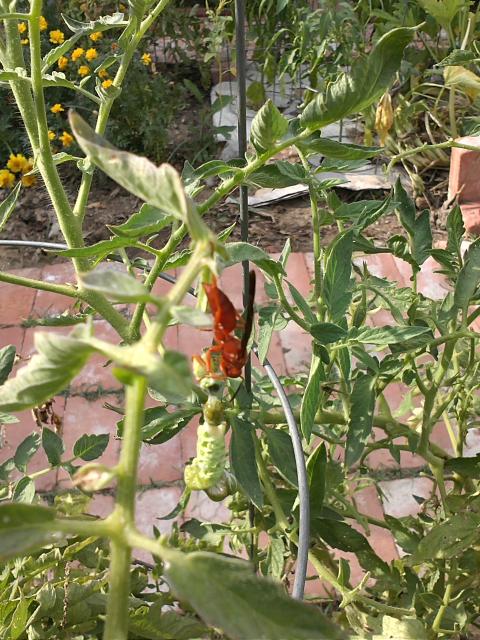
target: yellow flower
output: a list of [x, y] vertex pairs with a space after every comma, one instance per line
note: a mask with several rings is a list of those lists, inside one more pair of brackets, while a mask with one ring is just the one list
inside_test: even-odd
[[41, 32], [45, 31], [48, 27], [48, 23], [44, 16], [40, 16], [39, 23], [39, 27]]
[[13, 185], [15, 181], [15, 175], [9, 171], [5, 169], [1, 170], [0, 171], [0, 188], [11, 188]]
[[48, 138], [51, 142], [52, 141], [56, 139], [56, 135], [54, 131], [50, 130], [48, 132]]
[[86, 65], [81, 65], [78, 70], [78, 74], [82, 76], [82, 77], [86, 76], [90, 74], [90, 68]]
[[98, 57], [98, 54], [95, 48], [90, 48], [86, 51], [85, 56], [88, 61], [91, 61]]
[[68, 132], [64, 131], [62, 135], [58, 137], [61, 140], [64, 147], [68, 147], [72, 144], [74, 139], [73, 138]]
[[22, 174], [25, 174], [29, 172], [33, 169], [33, 159], [31, 158], [27, 158], [29, 159], [25, 159], [25, 163], [23, 168], [22, 170]]
[[68, 58], [65, 56], [61, 56], [58, 60], [57, 62], [58, 68], [62, 71], [66, 69], [68, 65]]
[[151, 64], [152, 62], [152, 58], [151, 54], [147, 53], [144, 53], [141, 57], [141, 62], [142, 60], [143, 64], [147, 66]]
[[25, 187], [31, 187], [35, 185], [36, 183], [36, 176], [32, 175], [23, 175], [21, 178], [22, 185]]
[[21, 35], [27, 31], [27, 26], [25, 22], [21, 22], [17, 24], [18, 31]]
[[50, 111], [55, 114], [59, 113], [64, 111], [64, 110], [63, 106], [59, 103], [55, 103], [51, 108]]
[[75, 49], [74, 49], [71, 55], [71, 59], [75, 62], [76, 61], [84, 55], [85, 51], [83, 48], [79, 47]]
[[107, 79], [102, 82], [102, 87], [105, 89], [107, 89], [113, 85], [113, 81], [111, 79]]
[[108, 78], [109, 74], [107, 70], [106, 69], [102, 69], [98, 71], [98, 76], [103, 79]]
[[101, 32], [92, 32], [89, 37], [94, 42], [95, 42], [102, 39], [103, 37], [103, 33]]
[[59, 30], [52, 30], [54, 31], [50, 31], [50, 42], [54, 44], [62, 44], [64, 41], [65, 37], [63, 32]]
[[27, 38], [23, 39], [21, 41], [22, 46], [23, 45], [28, 45], [29, 43], [29, 39]]
[[10, 171], [14, 173], [18, 173], [23, 171], [28, 162], [23, 154], [10, 154], [10, 157], [7, 163], [7, 167]]

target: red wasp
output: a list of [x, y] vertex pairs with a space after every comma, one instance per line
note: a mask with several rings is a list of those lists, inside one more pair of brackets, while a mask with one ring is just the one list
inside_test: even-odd
[[[253, 307], [255, 291], [255, 272], [250, 270], [249, 295], [245, 318], [240, 317], [229, 298], [222, 290], [218, 288], [215, 276], [211, 284], [203, 284], [213, 316], [214, 324], [214, 344], [205, 352], [204, 356], [194, 356], [194, 360], [198, 361], [205, 366], [210, 377], [228, 377], [233, 378], [240, 377], [247, 358], [247, 346], [253, 324]], [[220, 355], [220, 366], [223, 376], [218, 376], [212, 357], [215, 353]], [[238, 328], [243, 328], [242, 338], [238, 338], [233, 332]]]

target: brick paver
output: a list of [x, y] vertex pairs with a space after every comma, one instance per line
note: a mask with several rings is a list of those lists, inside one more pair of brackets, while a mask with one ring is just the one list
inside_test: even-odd
[[[110, 433], [110, 443], [100, 461], [113, 465], [117, 462], [120, 444], [115, 435], [119, 415], [103, 407], [105, 401], [122, 406], [122, 386], [112, 373], [103, 356], [94, 356], [73, 383], [66, 395], [56, 399], [55, 409], [63, 418], [63, 435], [68, 456], [75, 442], [84, 433]], [[137, 500], [139, 528], [149, 534], [154, 524], [161, 532], [170, 532], [173, 520], [157, 520], [174, 508], [181, 494], [184, 464], [195, 454], [197, 418], [179, 436], [162, 445], [143, 445], [140, 458], [139, 480], [144, 489], [140, 491]], [[63, 327], [49, 329], [20, 326], [21, 320], [60, 313], [71, 306], [72, 300], [60, 296], [0, 283], [0, 345], [15, 344], [21, 357], [28, 359], [34, 352], [33, 335], [40, 330], [68, 333], [71, 329]], [[415, 513], [421, 508], [411, 494], [427, 497], [432, 489], [429, 479], [415, 476], [380, 482], [381, 500], [373, 486], [354, 494], [359, 511], [382, 520], [383, 512], [397, 516]], [[306, 371], [311, 355], [311, 338], [291, 321], [285, 330], [274, 334], [268, 357], [278, 374]], [[399, 286], [410, 286], [411, 269], [408, 264], [389, 255], [375, 254], [354, 259], [360, 267], [364, 261], [374, 275], [398, 282]], [[185, 326], [168, 328], [166, 343], [168, 348], [180, 350], [190, 357], [211, 344], [212, 333]], [[4, 443], [0, 453], [0, 462], [13, 455], [18, 444], [37, 427], [30, 412], [21, 412], [19, 424], [3, 426]], [[309, 293], [313, 267], [313, 254], [291, 254], [287, 267], [287, 279], [305, 296]], [[219, 522], [227, 515], [225, 505], [210, 501], [202, 491], [193, 495], [184, 517]], [[431, 298], [443, 297], [448, 285], [440, 275], [435, 273], [435, 263], [428, 259], [418, 277], [419, 290]], [[399, 556], [390, 533], [382, 527], [371, 526], [368, 535], [369, 542], [378, 554], [387, 561]], [[240, 310], [243, 306], [241, 266], [237, 265], [222, 272], [220, 283]], [[73, 273], [70, 264], [60, 264], [53, 267], [22, 270], [20, 274], [56, 282], [73, 281]], [[43, 491], [72, 486], [64, 470], [37, 478], [36, 488]], [[386, 471], [399, 467], [387, 450], [376, 450], [365, 460], [373, 470]], [[102, 517], [113, 509], [113, 495], [108, 491], [94, 496], [90, 506], [91, 513]], [[118, 336], [104, 320], [94, 320], [94, 330], [97, 337], [118, 344]], [[394, 410], [399, 406], [406, 392], [400, 384], [388, 387], [386, 394]], [[412, 469], [413, 474], [425, 463], [422, 459], [408, 452], [402, 452], [402, 469]], [[471, 456], [480, 450], [480, 434], [470, 429], [465, 449]], [[449, 450], [450, 445], [445, 428], [439, 424], [434, 433], [434, 441]], [[30, 474], [46, 467], [45, 455], [39, 450], [29, 465]], [[370, 320], [374, 326], [390, 324], [390, 314], [382, 309]], [[364, 573], [350, 554], [342, 554], [352, 562], [352, 581], [355, 585]], [[258, 274], [256, 302], [267, 302], [263, 276]], [[161, 295], [170, 289], [170, 284], [160, 281], [155, 286], [155, 293]], [[307, 593], [317, 593], [321, 591], [318, 581], [308, 582]], [[383, 437], [382, 430], [375, 430], [375, 439]], [[142, 559], [149, 560], [149, 554], [138, 554]], [[253, 357], [254, 366], [259, 366], [257, 360]], [[194, 304], [191, 298], [185, 304]]]

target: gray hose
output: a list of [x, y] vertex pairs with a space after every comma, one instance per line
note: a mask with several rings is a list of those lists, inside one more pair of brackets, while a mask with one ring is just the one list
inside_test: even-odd
[[[303, 599], [307, 571], [310, 529], [310, 509], [308, 477], [299, 429], [286, 393], [275, 371], [266, 359], [263, 366], [269, 378], [277, 393], [285, 415], [293, 447], [297, 472], [300, 514], [299, 519], [299, 532], [297, 565], [292, 592], [292, 596], [297, 599]], [[41, 248], [49, 250], [63, 250], [69, 248], [63, 244], [36, 241], [6, 240], [0, 240], [0, 246]], [[161, 278], [171, 283], [175, 283], [175, 278], [167, 274], [160, 274]], [[123, 262], [120, 257], [112, 255], [107, 258], [114, 261]], [[188, 294], [195, 296], [195, 289], [190, 289]], [[258, 350], [254, 346], [254, 351], [258, 358]]]

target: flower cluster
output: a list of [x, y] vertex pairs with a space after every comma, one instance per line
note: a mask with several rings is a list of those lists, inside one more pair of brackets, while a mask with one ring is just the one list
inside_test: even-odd
[[27, 158], [22, 154], [15, 154], [11, 153], [5, 169], [0, 169], [0, 189], [11, 188], [14, 186], [17, 179], [26, 187], [30, 187], [36, 184], [36, 175], [28, 175], [33, 168], [33, 161], [31, 158]]

